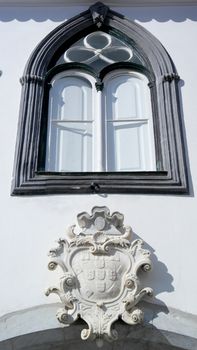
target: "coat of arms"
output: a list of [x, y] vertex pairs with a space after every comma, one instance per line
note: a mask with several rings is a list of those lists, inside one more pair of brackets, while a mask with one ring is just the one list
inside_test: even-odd
[[74, 232], [75, 224], [67, 230], [66, 239], [59, 239], [57, 248], [51, 249], [49, 253], [50, 261], [48, 266], [50, 270], [54, 270], [59, 264], [63, 272], [60, 282], [59, 288], [51, 287], [47, 290], [46, 295], [53, 293], [57, 293], [61, 299], [62, 307], [57, 313], [57, 317], [60, 322], [66, 324], [71, 324], [80, 317], [87, 322], [88, 328], [83, 330], [81, 334], [83, 340], [89, 339], [96, 340], [98, 346], [102, 346], [103, 339], [110, 341], [117, 339], [117, 332], [111, 328], [112, 324], [120, 317], [125, 322], [131, 325], [141, 323], [143, 319], [143, 312], [135, 305], [146, 295], [152, 296], [152, 288], [144, 288], [140, 290], [140, 281], [138, 277], [138, 272], [141, 267], [145, 271], [149, 271], [151, 267], [150, 255], [149, 251], [142, 248], [144, 242], [139, 239], [132, 241], [132, 232], [131, 227], [123, 225], [124, 216], [118, 212], [114, 212], [111, 216], [108, 207], [93, 207], [91, 216], [87, 212], [80, 213], [77, 217], [78, 223], [80, 230], [79, 234]]

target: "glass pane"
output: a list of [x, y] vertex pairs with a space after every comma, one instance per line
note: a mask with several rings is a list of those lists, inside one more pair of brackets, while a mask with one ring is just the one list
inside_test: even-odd
[[138, 118], [148, 118], [150, 111], [146, 107], [146, 93], [148, 89], [145, 82], [141, 79], [135, 76], [131, 76], [127, 75], [122, 75], [114, 78], [110, 80], [107, 86], [107, 94], [106, 96], [108, 108], [107, 109], [107, 119], [116, 119], [121, 120], [119, 119]]
[[85, 37], [84, 44], [88, 47], [95, 49], [97, 49], [101, 50], [107, 47], [111, 44], [111, 35], [108, 34], [101, 31], [97, 31], [99, 32], [94, 32], [90, 34]]
[[92, 52], [86, 48], [84, 48], [81, 46], [77, 47], [71, 48], [66, 51], [65, 61], [66, 60], [70, 62], [84, 62], [92, 58]]
[[90, 83], [86, 80], [79, 77], [74, 77], [68, 76], [55, 80], [50, 91], [49, 102], [49, 115], [51, 119], [64, 120], [90, 120], [92, 117], [92, 98], [91, 96], [92, 92]]
[[132, 56], [132, 54], [131, 50], [125, 47], [117, 47], [115, 51], [113, 46], [113, 48], [105, 49], [105, 57], [112, 61], [114, 62], [112, 63], [123, 61], [123, 62], [130, 61]]
[[146, 170], [147, 153], [146, 142], [148, 140], [144, 140], [144, 136], [146, 139], [147, 129], [147, 123], [139, 123], [133, 122], [129, 123], [125, 122], [120, 122], [116, 123], [110, 122], [108, 124], [108, 171], [139, 171]]
[[69, 122], [56, 122], [52, 124], [49, 137], [46, 164], [46, 170], [50, 171], [65, 172], [75, 172], [92, 171], [92, 123], [79, 122], [75, 123]]
[[48, 130], [46, 156], [46, 171], [69, 172], [73, 172], [92, 171], [92, 91], [91, 84], [84, 77], [63, 76], [53, 81], [50, 92], [49, 103]]
[[140, 171], [155, 170], [155, 156], [154, 139], [150, 98], [150, 92], [147, 83], [148, 81], [146, 77], [139, 73], [133, 72], [129, 74], [123, 73], [117, 73], [117, 76], [113, 77], [105, 81], [106, 120], [107, 118], [107, 167], [108, 171]]
[[132, 45], [127, 45], [126, 43], [110, 34], [101, 31], [97, 31], [91, 33], [79, 40], [66, 50], [62, 56], [58, 60], [56, 64], [60, 64], [68, 62], [78, 62], [87, 64], [91, 66], [98, 71], [102, 69], [106, 66], [118, 62], [132, 62], [141, 65], [145, 66], [143, 59]]

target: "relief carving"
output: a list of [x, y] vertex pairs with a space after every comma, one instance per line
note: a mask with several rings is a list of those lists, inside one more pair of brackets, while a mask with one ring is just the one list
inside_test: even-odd
[[143, 322], [143, 313], [136, 305], [145, 295], [152, 296], [152, 288], [146, 288], [140, 289], [140, 281], [138, 276], [138, 272], [140, 268], [146, 272], [151, 269], [150, 252], [142, 248], [144, 242], [139, 239], [132, 241], [132, 232], [131, 227], [123, 225], [124, 216], [117, 211], [111, 215], [107, 207], [93, 207], [91, 216], [85, 212], [77, 216], [78, 224], [81, 230], [79, 234], [75, 234], [75, 225], [71, 226], [67, 231], [65, 239], [59, 239], [57, 248], [51, 249], [49, 253], [50, 259], [48, 266], [49, 270], [55, 270], [57, 266], [61, 266], [63, 273], [58, 287], [50, 287], [46, 292], [47, 297], [50, 293], [56, 293], [59, 297], [62, 303], [62, 308], [58, 310], [57, 317], [60, 322], [66, 324], [72, 324], [79, 316], [88, 323], [88, 328], [83, 330], [81, 334], [82, 339], [88, 339], [95, 340], [100, 348], [103, 344], [103, 340], [111, 341], [116, 340], [118, 336], [116, 331], [112, 329], [112, 325], [120, 316], [124, 322], [133, 325]]

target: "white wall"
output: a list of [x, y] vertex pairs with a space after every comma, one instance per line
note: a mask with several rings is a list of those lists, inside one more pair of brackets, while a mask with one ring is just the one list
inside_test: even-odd
[[[197, 204], [196, 196], [154, 195], [109, 195], [105, 196], [93, 195], [76, 195], [21, 197], [10, 197], [11, 177], [13, 166], [21, 87], [19, 81], [28, 58], [30, 54], [40, 40], [65, 19], [70, 18], [85, 9], [85, 7], [57, 7], [35, 8], [27, 7], [11, 8], [0, 8], [0, 69], [3, 73], [0, 79], [0, 159], [1, 163], [0, 180], [0, 206], [1, 210], [0, 229], [1, 262], [0, 277], [1, 285], [0, 316], [11, 312], [47, 303], [55, 302], [59, 299], [52, 295], [47, 299], [44, 294], [44, 289], [56, 281], [56, 273], [47, 271], [47, 252], [53, 246], [56, 239], [64, 235], [65, 228], [76, 221], [76, 215], [83, 210], [90, 212], [91, 208], [96, 205], [107, 205], [112, 212], [117, 210], [125, 214], [125, 224], [130, 224], [136, 234], [142, 238], [153, 253], [154, 269], [147, 278], [147, 285], [154, 287], [156, 296], [155, 303], [163, 303], [170, 307], [197, 315], [197, 284], [195, 276], [197, 234], [196, 236], [197, 218], [196, 210]], [[188, 151], [194, 195], [197, 189], [197, 164], [196, 160], [197, 138], [197, 91], [196, 87], [197, 75], [196, 63], [197, 59], [196, 37], [197, 33], [197, 7], [193, 6], [189, 7], [116, 8], [115, 10], [135, 20], [155, 35], [162, 43], [168, 51], [176, 65], [178, 72], [183, 80], [182, 93], [182, 100]]]

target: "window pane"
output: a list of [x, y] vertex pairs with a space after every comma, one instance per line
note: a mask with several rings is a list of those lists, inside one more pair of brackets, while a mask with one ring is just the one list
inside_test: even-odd
[[[128, 75], [123, 75], [114, 78], [110, 80], [107, 86], [107, 93], [106, 97], [108, 106], [107, 115], [107, 119], [117, 119], [140, 118], [148, 118], [150, 114], [150, 110], [146, 104], [147, 96], [146, 96], [148, 88], [143, 80], [137, 77]], [[109, 102], [112, 101], [112, 103]]]
[[71, 77], [67, 76], [54, 81], [54, 82], [50, 91], [49, 102], [49, 114], [50, 118], [54, 119], [63, 120], [90, 120], [92, 117], [92, 108], [91, 87], [90, 83], [86, 80], [82, 78], [76, 77]]
[[46, 166], [47, 168], [46, 170], [62, 172], [65, 171], [69, 172], [73, 172], [92, 171], [92, 123], [85, 123], [79, 122], [75, 123], [63, 122], [54, 123], [51, 128], [50, 143], [50, 148], [47, 154]]
[[106, 81], [105, 88], [106, 117], [107, 127], [107, 171], [140, 171], [155, 170], [155, 155], [151, 108], [150, 99], [150, 92], [147, 84], [148, 82], [147, 78], [141, 74], [135, 72], [130, 74], [126, 73], [117, 72], [115, 77], [113, 76]]
[[82, 77], [74, 77], [66, 76], [55, 80], [50, 91], [49, 102], [48, 131], [47, 139], [46, 162], [45, 168], [47, 171], [68, 172], [75, 172], [92, 171], [92, 92], [90, 83]]
[[130, 122], [132, 123], [124, 122], [112, 123], [108, 123], [108, 171], [139, 171], [146, 170], [146, 160], [148, 157], [147, 151], [147, 147], [144, 147], [147, 142], [147, 123], [142, 123]]

